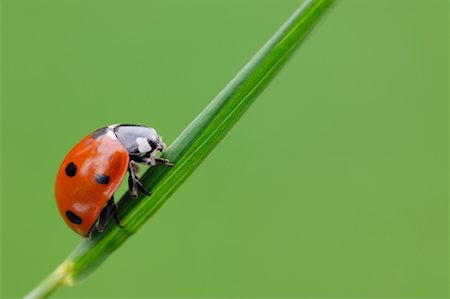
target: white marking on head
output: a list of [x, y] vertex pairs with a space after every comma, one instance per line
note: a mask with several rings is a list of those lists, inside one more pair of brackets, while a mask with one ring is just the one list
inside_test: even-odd
[[118, 124], [107, 125], [106, 135], [114, 139], [117, 139], [117, 137], [114, 132], [114, 128], [118, 126]]
[[138, 151], [141, 153], [146, 153], [151, 151], [152, 149], [152, 148], [149, 144], [146, 138], [142, 137], [138, 137], [137, 139], [136, 137], [136, 142], [138, 146]]
[[117, 137], [113, 131], [114, 130], [108, 130], [106, 134], [108, 136], [112, 138], [117, 139]]

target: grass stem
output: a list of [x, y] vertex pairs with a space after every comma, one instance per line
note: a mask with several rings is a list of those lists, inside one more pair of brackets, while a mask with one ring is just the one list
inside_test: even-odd
[[119, 210], [125, 229], [120, 229], [113, 225], [108, 225], [103, 233], [95, 233], [91, 238], [83, 240], [68, 257], [65, 262], [31, 292], [26, 298], [30, 299], [47, 297], [51, 292], [63, 284], [70, 285], [79, 281], [88, 276], [92, 272], [113, 252], [145, 223], [166, 201], [175, 190], [184, 182], [215, 147], [249, 107], [256, 97], [271, 80], [297, 47], [310, 31], [334, 0], [306, 0], [241, 70], [176, 139], [168, 148], [163, 156], [176, 164], [172, 169], [161, 167], [152, 167], [144, 175], [141, 180], [147, 189], [153, 193], [150, 197], [142, 196], [135, 200], [131, 199], [127, 193], [119, 200]]

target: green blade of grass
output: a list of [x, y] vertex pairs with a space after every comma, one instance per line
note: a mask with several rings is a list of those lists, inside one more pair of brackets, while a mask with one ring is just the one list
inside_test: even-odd
[[334, 0], [306, 0], [244, 67], [178, 137], [167, 149], [163, 156], [176, 164], [172, 169], [161, 166], [151, 167], [140, 180], [153, 194], [149, 197], [141, 197], [132, 200], [127, 193], [119, 200], [119, 210], [124, 228], [120, 229], [112, 223], [107, 227], [103, 233], [93, 233], [91, 238], [83, 240], [68, 257], [51, 275], [28, 294], [26, 298], [44, 298], [60, 285], [71, 285], [83, 279], [93, 271], [114, 251], [158, 210], [170, 196], [191, 174], [221, 140], [251, 104], [256, 97], [273, 77]]

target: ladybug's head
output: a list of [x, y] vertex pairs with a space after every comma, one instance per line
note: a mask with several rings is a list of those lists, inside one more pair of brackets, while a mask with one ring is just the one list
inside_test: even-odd
[[158, 135], [156, 131], [157, 130], [151, 129], [153, 130], [155, 134], [152, 134], [147, 140], [148, 143], [151, 148], [151, 152], [153, 153], [157, 151], [163, 152], [165, 150], [166, 146], [164, 142], [162, 140], [161, 136]]
[[117, 137], [122, 144], [128, 151], [131, 155], [146, 156], [148, 155], [153, 156], [157, 151], [161, 152], [165, 150], [165, 144], [160, 136], [155, 129], [148, 127], [136, 125], [118, 125], [114, 127], [114, 132]]

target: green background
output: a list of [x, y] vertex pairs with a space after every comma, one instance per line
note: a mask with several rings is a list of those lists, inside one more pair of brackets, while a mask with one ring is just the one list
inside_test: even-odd
[[[157, 214], [90, 277], [74, 288], [63, 287], [54, 295], [61, 298], [132, 297], [418, 297], [448, 297], [449, 236], [448, 182], [449, 2], [436, 0], [411, 1], [345, 0], [337, 4], [220, 145]], [[2, 105], [1, 296], [21, 297], [54, 269], [78, 243], [80, 238], [67, 228], [58, 214], [53, 196], [54, 178], [60, 162], [76, 142], [94, 129], [112, 123], [134, 123], [154, 126], [169, 144], [237, 72], [298, 5], [300, 1], [105, 1], [101, 0], [37, 1], [7, 0], [2, 6]]]

